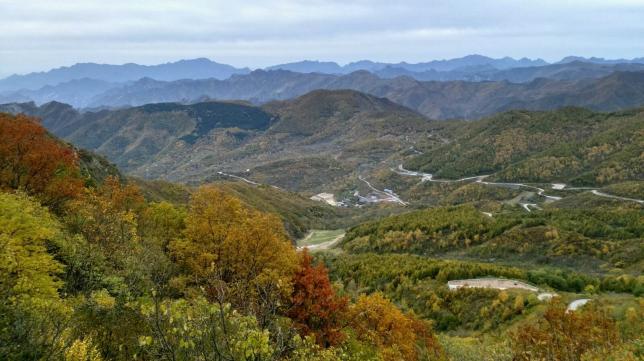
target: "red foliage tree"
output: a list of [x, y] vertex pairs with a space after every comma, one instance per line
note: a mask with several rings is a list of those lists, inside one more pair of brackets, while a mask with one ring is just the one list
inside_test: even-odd
[[51, 136], [36, 119], [22, 115], [15, 116], [0, 113], [0, 189], [18, 189], [39, 197], [46, 204], [53, 207], [59, 206], [63, 201], [75, 197], [79, 194], [83, 184], [79, 174], [78, 159], [76, 152]]
[[313, 335], [319, 345], [327, 347], [336, 345], [344, 339], [344, 335], [341, 330], [344, 325], [345, 315], [348, 303], [348, 298], [337, 296], [330, 282], [327, 270], [323, 264], [312, 266], [312, 258], [306, 249], [300, 253], [300, 266], [294, 277], [293, 284], [292, 304], [287, 314], [294, 322], [296, 327], [302, 336]]

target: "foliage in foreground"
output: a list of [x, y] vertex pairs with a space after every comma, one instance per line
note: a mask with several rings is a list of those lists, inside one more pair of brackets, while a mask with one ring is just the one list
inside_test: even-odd
[[[347, 300], [336, 295], [323, 266], [312, 266], [310, 257], [302, 254], [299, 262], [278, 221], [271, 217], [238, 207], [235, 200], [206, 187], [197, 192], [185, 218], [169, 204], [146, 204], [136, 189], [108, 179], [102, 187], [87, 191], [83, 198], [69, 203], [61, 222], [36, 201], [23, 194], [0, 193], [0, 239], [1, 243], [0, 290], [3, 296], [0, 336], [0, 358], [8, 360], [34, 359], [71, 360], [241, 360], [308, 359], [331, 360], [391, 359], [403, 351], [409, 360], [433, 359], [424, 356], [442, 354], [429, 326], [402, 312], [380, 295], [376, 300], [378, 317], [358, 318], [367, 311], [370, 297], [346, 310]], [[389, 339], [389, 315], [402, 322], [401, 337], [409, 346], [400, 351], [397, 340]], [[246, 236], [240, 233], [252, 221], [257, 221], [256, 231]], [[193, 254], [193, 264], [176, 255], [179, 251]], [[169, 242], [162, 235], [178, 238]], [[282, 246], [282, 253], [269, 252]], [[246, 247], [233, 247], [247, 241]]]
[[[578, 312], [567, 311], [565, 306], [556, 300], [546, 309], [542, 319], [535, 324], [531, 324], [517, 330], [511, 336], [515, 361], [545, 360], [568, 360], [572, 361], [611, 360], [633, 361], [644, 355], [641, 350], [632, 350], [632, 344], [624, 344], [615, 321], [610, 318], [605, 311], [591, 305]], [[642, 323], [641, 314], [638, 319], [632, 321]], [[636, 336], [641, 338], [642, 334]]]
[[[624, 310], [622, 319], [614, 322], [612, 313], [573, 316], [557, 311], [547, 311], [543, 322], [523, 318], [536, 307], [534, 301], [519, 292], [464, 290], [450, 293], [443, 285], [447, 279], [493, 275], [526, 279], [558, 288], [633, 289], [634, 278], [596, 279], [566, 272], [555, 274], [473, 262], [437, 261], [409, 255], [350, 255], [325, 259], [339, 285], [331, 285], [326, 267], [314, 264], [306, 253], [296, 255], [280, 221], [274, 216], [245, 207], [238, 199], [207, 185], [195, 192], [187, 208], [164, 202], [146, 202], [137, 187], [110, 176], [99, 182], [81, 182], [74, 150], [50, 137], [31, 119], [8, 117], [0, 120], [1, 148], [0, 163], [3, 167], [0, 204], [0, 360], [63, 360], [67, 361], [142, 360], [440, 360], [458, 355], [480, 356], [455, 341], [441, 346], [432, 329], [451, 331], [462, 329], [497, 332], [505, 323], [519, 323], [514, 338], [502, 337], [518, 352], [512, 356], [519, 360], [523, 351], [538, 354], [552, 352], [549, 344], [552, 330], [563, 339], [582, 346], [584, 338], [596, 340], [602, 347], [579, 347], [584, 360], [618, 360], [641, 357], [642, 303]], [[7, 129], [33, 133], [56, 154], [70, 154], [70, 161], [50, 167], [46, 153], [27, 137], [6, 137]], [[612, 235], [633, 231], [630, 222], [607, 227]], [[12, 157], [17, 149], [25, 156]]]

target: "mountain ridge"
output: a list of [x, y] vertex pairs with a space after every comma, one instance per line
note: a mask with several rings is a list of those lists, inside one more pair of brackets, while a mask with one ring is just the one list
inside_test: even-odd
[[0, 91], [28, 89], [33, 90], [49, 85], [56, 85], [62, 83], [85, 78], [115, 82], [125, 82], [139, 79], [147, 76], [162, 80], [175, 80], [189, 78], [227, 78], [234, 73], [246, 73], [251, 71], [247, 68], [236, 68], [230, 65], [218, 63], [205, 58], [188, 59], [154, 65], [143, 65], [132, 63], [128, 63], [120, 65], [89, 63], [77, 63], [73, 65], [60, 67], [43, 72], [35, 72], [23, 75], [15, 74], [0, 80]]
[[[259, 171], [251, 175], [262, 182], [293, 190], [316, 190], [349, 177], [358, 169], [368, 169], [420, 141], [425, 141], [431, 129], [431, 122], [419, 114], [387, 99], [350, 90], [319, 90], [295, 99], [271, 102], [263, 107], [250, 106], [236, 103], [208, 102], [192, 104], [160, 103], [122, 109], [80, 113], [66, 104], [52, 103], [39, 107], [32, 103], [1, 105], [0, 110], [14, 113], [21, 112], [45, 117], [43, 123], [58, 135], [79, 146], [99, 152], [130, 174], [148, 178], [162, 177], [166, 179], [196, 182], [209, 177], [218, 177], [218, 172], [243, 172], [247, 169]], [[300, 169], [302, 178], [296, 181], [291, 169]], [[208, 114], [217, 119], [222, 121], [208, 121]]]
[[[305, 73], [346, 74], [359, 70], [366, 70], [384, 77], [406, 74], [420, 80], [472, 80], [480, 78], [491, 80], [485, 72], [504, 71], [527, 67], [538, 67], [552, 65], [562, 65], [577, 61], [594, 64], [612, 65], [644, 63], [644, 58], [606, 60], [602, 58], [571, 56], [551, 64], [541, 59], [530, 59], [525, 57], [516, 59], [510, 57], [494, 58], [476, 54], [472, 54], [458, 58], [437, 60], [415, 63], [402, 62], [394, 63], [379, 62], [370, 60], [360, 60], [343, 65], [330, 61], [306, 60], [263, 67], [264, 70], [276, 70], [281, 69]], [[0, 80], [0, 92], [14, 92], [39, 89], [46, 86], [52, 86], [71, 81], [85, 78], [120, 83], [137, 80], [145, 77], [168, 81], [184, 79], [226, 79], [235, 74], [246, 74], [252, 71], [246, 67], [240, 68], [230, 65], [216, 62], [206, 58], [194, 58], [152, 65], [143, 65], [134, 63], [116, 64], [81, 63], [55, 68], [45, 71], [10, 75]]]
[[614, 72], [596, 79], [569, 80], [537, 79], [527, 83], [512, 83], [504, 81], [492, 81], [475, 82], [455, 81], [443, 82], [433, 81], [425, 82], [406, 77], [384, 79], [366, 71], [359, 71], [340, 76], [296, 73], [283, 70], [269, 71], [259, 70], [246, 75], [234, 76], [226, 80], [187, 80], [172, 82], [162, 82], [149, 79], [139, 81], [123, 87], [109, 91], [94, 99], [93, 107], [108, 106], [113, 107], [134, 106], [158, 102], [192, 102], [206, 99], [229, 100], [247, 100], [257, 105], [274, 100], [283, 100], [295, 98], [317, 89], [337, 90], [349, 89], [387, 98], [433, 119], [451, 119], [455, 118], [476, 119], [502, 111], [513, 109], [547, 110], [565, 106], [582, 106], [601, 111], [611, 111], [644, 105], [644, 72]]

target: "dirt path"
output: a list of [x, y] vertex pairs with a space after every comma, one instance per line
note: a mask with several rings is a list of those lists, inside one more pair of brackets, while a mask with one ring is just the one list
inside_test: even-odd
[[[308, 248], [311, 251], [324, 250], [328, 249], [334, 245], [342, 239], [345, 235], [345, 233], [342, 233], [332, 240], [313, 245], [309, 245], [301, 246], [297, 247], [298, 251], [304, 248]], [[306, 240], [310, 238], [312, 234], [312, 232], [303, 239]]]
[[217, 174], [222, 175], [233, 178], [238, 179], [250, 184], [255, 185], [260, 185], [259, 183], [252, 181], [246, 178], [230, 174], [219, 171]]
[[[263, 185], [259, 183], [240, 176], [232, 175], [234, 174], [229, 174], [224, 172], [218, 171], [217, 174], [229, 177], [240, 180], [253, 185], [260, 186]], [[279, 187], [274, 185], [270, 185], [270, 187], [281, 190], [283, 190], [283, 189]]]
[[535, 286], [519, 280], [489, 277], [484, 277], [484, 278], [453, 280], [447, 282], [447, 285], [450, 290], [455, 290], [461, 288], [490, 288], [503, 290], [517, 288], [534, 292], [538, 292], [539, 288]]

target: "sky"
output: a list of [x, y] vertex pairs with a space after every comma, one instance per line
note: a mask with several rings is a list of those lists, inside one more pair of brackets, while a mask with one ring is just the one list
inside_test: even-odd
[[479, 54], [495, 57], [507, 56], [537, 58], [554, 61], [568, 55], [593, 56], [609, 58], [644, 57], [644, 0], [480, 0], [325, 0], [241, 0], [152, 0], [0, 0], [0, 76], [46, 70], [79, 62], [156, 64], [191, 58], [206, 57], [215, 61], [253, 68], [306, 59], [335, 61], [341, 64], [362, 59], [391, 62], [418, 62]]

